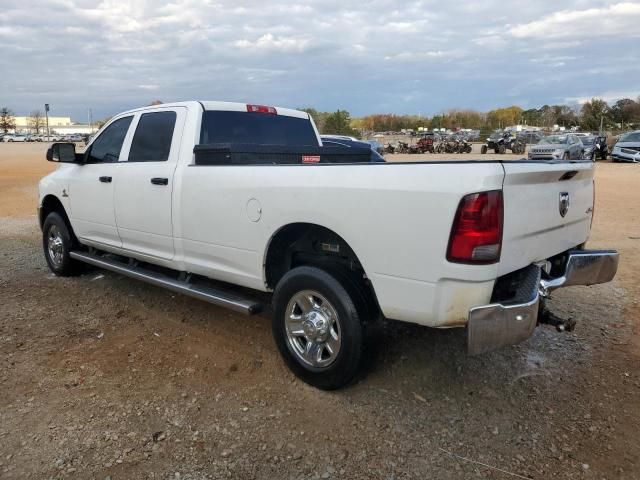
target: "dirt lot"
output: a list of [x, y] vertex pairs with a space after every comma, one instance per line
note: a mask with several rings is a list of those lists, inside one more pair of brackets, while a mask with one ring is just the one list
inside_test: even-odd
[[368, 376], [352, 387], [335, 393], [320, 392], [297, 381], [281, 363], [270, 334], [268, 317], [245, 317], [110, 273], [95, 270], [79, 278], [55, 278], [46, 270], [34, 214], [36, 181], [53, 166], [43, 160], [45, 145], [0, 145], [0, 479], [48, 478], [273, 479], [323, 478], [404, 479], [519, 478], [640, 479], [640, 344], [637, 331], [640, 294], [640, 165], [597, 164], [597, 206], [591, 247], [616, 247], [622, 252], [621, 268], [615, 283], [591, 288], [577, 287], [558, 292], [550, 306], [556, 314], [578, 320], [576, 332], [560, 334], [549, 327], [540, 327], [525, 344], [475, 358], [466, 357], [464, 330], [436, 331], [398, 323], [387, 324], [370, 362]]

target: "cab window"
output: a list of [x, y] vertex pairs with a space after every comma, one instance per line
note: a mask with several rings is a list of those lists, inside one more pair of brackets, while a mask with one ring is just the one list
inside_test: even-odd
[[87, 163], [110, 163], [118, 161], [125, 137], [132, 120], [133, 116], [127, 116], [119, 119], [110, 124], [96, 139], [92, 144], [87, 153]]
[[142, 115], [139, 121], [133, 138], [128, 160], [130, 162], [152, 162], [167, 161], [169, 157], [173, 134], [176, 121], [176, 113], [172, 111], [146, 113]]

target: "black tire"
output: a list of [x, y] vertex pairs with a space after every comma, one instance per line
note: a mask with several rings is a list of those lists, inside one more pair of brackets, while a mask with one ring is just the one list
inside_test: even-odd
[[[363, 322], [367, 313], [361, 306], [361, 299], [354, 288], [354, 284], [338, 271], [332, 273], [313, 266], [301, 266], [291, 270], [278, 282], [273, 297], [273, 309], [272, 330], [275, 342], [286, 364], [296, 376], [306, 383], [323, 390], [332, 390], [340, 388], [352, 382], [359, 371], [364, 347], [364, 333]], [[290, 304], [302, 291], [314, 291], [326, 299], [337, 315], [336, 321], [339, 327], [340, 347], [335, 357], [327, 366], [315, 366], [305, 362], [292, 344], [287, 332], [286, 318]], [[301, 342], [307, 342], [307, 336], [299, 337]]]
[[563, 160], [569, 160], [570, 158], [569, 152], [565, 152], [563, 155]]
[[[53, 273], [58, 276], [73, 276], [78, 275], [82, 272], [83, 264], [75, 260], [70, 257], [70, 252], [76, 245], [73, 237], [63, 217], [58, 212], [52, 212], [46, 218], [43, 225], [43, 250], [46, 262]], [[59, 243], [54, 244], [57, 239], [59, 239]], [[53, 252], [49, 249], [51, 245]]]
[[486, 154], [488, 149], [486, 145], [482, 145], [481, 150], [481, 154]]
[[499, 149], [498, 153], [500, 154], [504, 154], [506, 151], [506, 147], [504, 145], [500, 145], [499, 148]]

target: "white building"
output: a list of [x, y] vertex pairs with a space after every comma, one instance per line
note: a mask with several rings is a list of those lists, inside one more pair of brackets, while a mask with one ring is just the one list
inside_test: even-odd
[[[81, 124], [73, 122], [70, 117], [57, 117], [49, 116], [49, 127], [51, 134], [55, 133], [60, 135], [77, 134], [90, 134], [96, 131], [96, 128], [85, 124]], [[21, 116], [15, 116], [15, 132], [20, 133], [36, 133], [33, 124], [30, 120], [31, 117]], [[43, 115], [40, 122], [41, 125], [40, 130], [40, 134], [46, 134], [46, 119]]]

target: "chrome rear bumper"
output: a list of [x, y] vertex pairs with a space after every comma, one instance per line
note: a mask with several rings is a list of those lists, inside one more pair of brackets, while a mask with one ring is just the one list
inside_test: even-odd
[[531, 335], [537, 324], [540, 297], [547, 296], [549, 292], [558, 288], [577, 285], [592, 285], [611, 281], [616, 274], [619, 256], [615, 250], [575, 250], [568, 252], [561, 275], [553, 278], [543, 279], [541, 269], [533, 265], [527, 268], [523, 273], [515, 295], [508, 300], [495, 302], [488, 305], [472, 308], [469, 313], [468, 324], [468, 351], [471, 356], [521, 342]]

